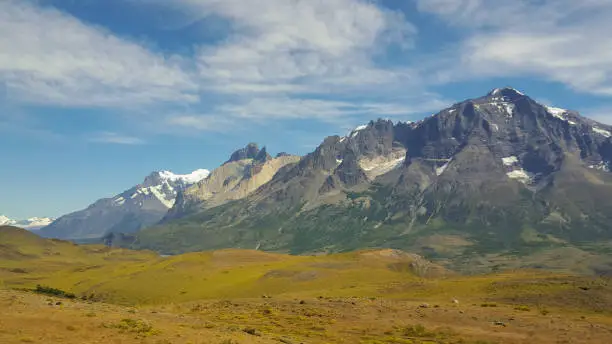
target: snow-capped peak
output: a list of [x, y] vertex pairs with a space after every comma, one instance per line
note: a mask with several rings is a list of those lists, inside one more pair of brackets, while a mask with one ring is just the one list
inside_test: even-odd
[[126, 202], [130, 205], [136, 204], [142, 207], [145, 199], [155, 198], [161, 202], [166, 208], [170, 208], [174, 205], [178, 192], [206, 178], [211, 173], [205, 169], [198, 169], [189, 174], [181, 175], [165, 170], [154, 172], [145, 178], [144, 182], [138, 185], [131, 194], [125, 194], [117, 195], [112, 201], [114, 206], [124, 206]]
[[16, 223], [16, 221], [9, 218], [3, 215], [0, 215], [0, 225], [12, 225]]
[[52, 223], [55, 219], [54, 218], [40, 217], [36, 217], [30, 218], [26, 220], [13, 220], [5, 216], [0, 216], [0, 225], [6, 225], [15, 226], [30, 230], [39, 229], [48, 225]]
[[501, 91], [501, 89], [497, 88], [494, 89], [488, 94], [492, 96], [499, 95]]
[[491, 96], [501, 96], [506, 95], [509, 93], [513, 93], [520, 96], [524, 96], [524, 93], [516, 89], [510, 87], [507, 87], [503, 88], [496, 88], [491, 91], [488, 95]]
[[175, 174], [170, 171], [160, 171], [159, 174], [160, 178], [165, 180], [172, 181], [181, 181], [187, 184], [192, 184], [196, 183], [205, 178], [210, 174], [210, 171], [205, 169], [198, 169], [189, 174], [181, 175]]
[[35, 217], [25, 220], [17, 222], [19, 226], [28, 229], [40, 228], [48, 225], [52, 223], [52, 222], [56, 220], [54, 218], [42, 217]]

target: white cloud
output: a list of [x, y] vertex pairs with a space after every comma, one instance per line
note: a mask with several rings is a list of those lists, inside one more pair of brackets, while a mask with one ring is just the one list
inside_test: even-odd
[[126, 107], [168, 101], [193, 102], [197, 100], [196, 85], [191, 78], [180, 66], [180, 59], [176, 57], [166, 57], [152, 52], [135, 43], [119, 38], [102, 28], [87, 25], [75, 18], [52, 8], [39, 7], [29, 1], [6, 0], [0, 2], [0, 82], [6, 85], [8, 97], [13, 100], [69, 106], [99, 106]]
[[189, 130], [202, 131], [219, 132], [228, 131], [228, 126], [236, 124], [235, 118], [221, 114], [217, 115], [203, 114], [189, 114], [179, 113], [167, 117], [164, 122], [165, 124], [178, 127]]
[[384, 8], [371, 1], [359, 0], [308, 1], [304, 0], [269, 0], [262, 2], [243, 0], [181, 0], [171, 3], [157, 1], [183, 10], [192, 22], [214, 16], [229, 20], [231, 29], [221, 44], [201, 45], [197, 57], [199, 75], [203, 90], [209, 92], [232, 96], [231, 101], [216, 105], [201, 115], [185, 115], [167, 123], [214, 131], [219, 122], [212, 119], [218, 117], [237, 122], [304, 118], [336, 124], [346, 123], [352, 117], [404, 116], [413, 114], [421, 108], [431, 111], [432, 103], [445, 104], [437, 95], [427, 94], [423, 89], [419, 76], [408, 68], [385, 66], [375, 63], [376, 58], [385, 54], [391, 46], [406, 52], [411, 47], [418, 30], [401, 14]]
[[508, 2], [484, 0], [416, 0], [420, 10], [433, 13], [445, 19], [449, 25], [460, 27], [465, 30], [466, 38], [460, 45], [459, 58], [443, 60], [446, 70], [439, 72], [439, 81], [456, 81], [470, 79], [476, 77], [515, 77], [520, 76], [541, 77], [564, 84], [576, 90], [587, 93], [612, 96], [612, 38], [609, 34], [612, 30], [612, 2], [607, 0], [588, 0], [584, 1], [564, 0], [545, 0], [541, 1], [519, 0]]
[[226, 93], [314, 93], [345, 92], [354, 88], [367, 85], [371, 91], [378, 85], [386, 85], [410, 81], [405, 71], [383, 68], [374, 64], [372, 58], [392, 45], [407, 47], [411, 45], [416, 29], [401, 14], [384, 9], [369, 1], [355, 0], [312, 1], [296, 0], [269, 0], [262, 3], [244, 0], [178, 0], [173, 6], [182, 6], [192, 16], [200, 15], [202, 19], [215, 14], [230, 21], [233, 29], [221, 44], [202, 46], [198, 58], [200, 76], [209, 90]]
[[124, 135], [113, 132], [101, 132], [95, 134], [88, 140], [92, 142], [113, 144], [130, 145], [138, 145], [143, 144], [146, 142], [143, 140], [135, 137], [129, 136]]
[[581, 112], [581, 114], [589, 118], [604, 124], [612, 125], [612, 106], [603, 106], [605, 107], [588, 108]]
[[[407, 67], [392, 67], [376, 62], [391, 48], [409, 53], [418, 30], [400, 13], [389, 10], [370, 0], [269, 0], [261, 2], [246, 0], [179, 0], [171, 2], [159, 0], [129, 0], [145, 6], [159, 5], [158, 10], [170, 7], [183, 12], [193, 22], [213, 16], [229, 22], [224, 40], [195, 42], [195, 56], [163, 56], [136, 42], [121, 38], [104, 28], [92, 26], [54, 8], [37, 6], [35, 1], [0, 0], [0, 82], [6, 85], [8, 99], [20, 103], [40, 103], [48, 105], [118, 108], [130, 107], [130, 114], [146, 113], [148, 117], [132, 116], [133, 125], [155, 132], [177, 131], [169, 128], [152, 128], [156, 125], [197, 130], [215, 131], [229, 124], [243, 125], [269, 120], [304, 118], [336, 124], [353, 122], [352, 118], [411, 115], [419, 111], [438, 110], [432, 107], [447, 103], [438, 96], [427, 93], [417, 72]], [[118, 136], [106, 135], [102, 139], [122, 141]]]
[[211, 113], [197, 114], [176, 114], [168, 118], [164, 123], [189, 129], [203, 131], [220, 131], [227, 130], [228, 126], [247, 122], [258, 123], [264, 121], [290, 119], [311, 119], [344, 127], [349, 123], [353, 123], [355, 118], [366, 120], [382, 117], [388, 118], [392, 117], [401, 120], [407, 120], [413, 115], [425, 112], [436, 111], [452, 103], [433, 95], [418, 99], [405, 97], [382, 102], [354, 100], [329, 100], [313, 98], [281, 97], [253, 97], [243, 101], [222, 104], [212, 109]]

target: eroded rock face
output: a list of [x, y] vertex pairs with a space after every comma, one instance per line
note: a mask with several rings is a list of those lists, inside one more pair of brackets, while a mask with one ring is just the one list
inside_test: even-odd
[[[163, 220], [165, 222], [220, 205], [230, 201], [244, 198], [272, 179], [281, 168], [299, 161], [301, 157], [289, 155], [283, 155], [273, 158], [267, 152], [266, 148], [258, 149], [256, 144], [253, 143], [233, 153], [229, 160], [217, 169], [213, 170], [208, 177], [197, 184], [185, 190], [177, 199], [176, 203]], [[245, 158], [236, 160], [241, 157]]]

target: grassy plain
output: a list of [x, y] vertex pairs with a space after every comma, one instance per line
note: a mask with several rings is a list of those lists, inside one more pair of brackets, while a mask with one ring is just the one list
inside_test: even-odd
[[[0, 343], [278, 343], [591, 343], [609, 343], [612, 336], [612, 285], [607, 279], [569, 275], [539, 271], [509, 271], [486, 275], [460, 276], [417, 256], [394, 250], [373, 250], [323, 256], [293, 256], [242, 250], [226, 250], [161, 257], [152, 252], [111, 249], [99, 246], [78, 246], [67, 242], [42, 239], [22, 230], [0, 227]], [[40, 284], [76, 294], [76, 299], [60, 298], [28, 291]]]

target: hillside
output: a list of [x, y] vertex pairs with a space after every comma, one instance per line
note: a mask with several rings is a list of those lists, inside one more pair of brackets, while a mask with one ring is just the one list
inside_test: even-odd
[[[141, 304], [173, 302], [226, 297], [258, 297], [264, 294], [289, 294], [296, 293], [316, 295], [322, 293], [344, 294], [343, 289], [352, 283], [360, 287], [349, 291], [353, 293], [372, 293], [382, 284], [426, 277], [440, 277], [452, 274], [448, 271], [417, 256], [399, 251], [363, 251], [332, 256], [292, 256], [244, 250], [228, 250], [192, 253], [164, 258], [147, 251], [135, 251], [92, 245], [80, 246], [64, 241], [43, 239], [19, 229], [4, 227], [0, 229], [0, 236], [3, 240], [0, 264], [5, 286], [34, 288], [37, 284], [49, 285], [81, 295], [95, 295], [96, 299], [127, 304]], [[291, 281], [301, 281], [297, 285]]]
[[485, 272], [519, 267], [542, 268], [583, 273], [606, 274], [611, 271], [612, 227], [612, 175], [609, 168], [612, 160], [612, 127], [591, 120], [574, 111], [548, 107], [511, 88], [493, 90], [485, 96], [458, 103], [414, 124], [379, 120], [357, 128], [345, 137], [334, 136], [326, 138], [317, 149], [296, 163], [279, 170], [271, 180], [243, 199], [210, 208], [192, 208], [161, 225], [145, 229], [125, 245], [135, 248], [145, 248], [172, 254], [207, 249], [240, 248], [299, 254], [341, 252], [366, 248], [395, 248], [417, 253], [453, 268], [467, 272]]
[[[244, 250], [229, 250], [193, 253], [170, 257], [160, 257], [151, 253], [91, 246], [79, 246], [56, 240], [42, 239], [16, 228], [4, 227], [0, 229], [3, 253], [8, 252], [7, 247], [24, 246], [29, 256], [4, 256], [0, 261], [1, 280], [0, 289], [0, 343], [35, 342], [90, 343], [224, 343], [442, 343], [447, 344], [472, 343], [605, 343], [612, 329], [612, 284], [606, 279], [527, 271], [519, 271], [470, 277], [460, 276], [414, 255], [394, 250], [370, 250], [324, 256], [292, 256]], [[76, 294], [75, 300], [30, 292], [38, 283]]]

